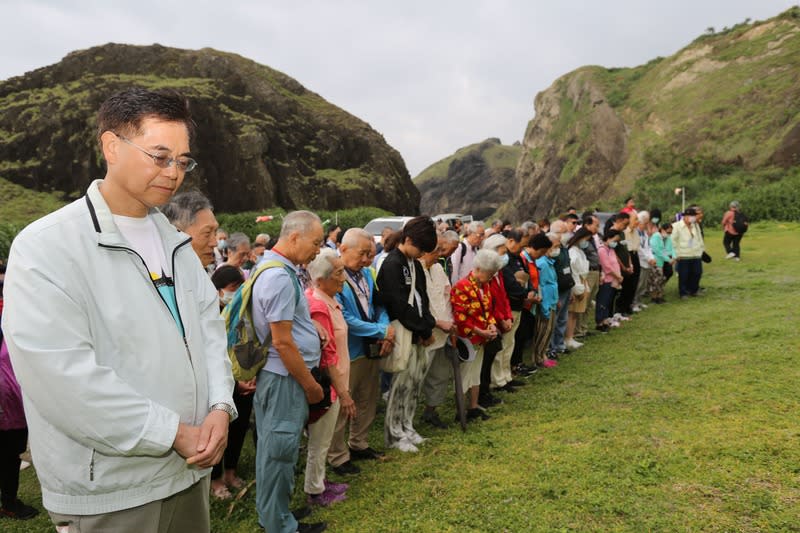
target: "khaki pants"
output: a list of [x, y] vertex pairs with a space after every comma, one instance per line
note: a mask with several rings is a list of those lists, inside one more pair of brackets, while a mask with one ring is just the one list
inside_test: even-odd
[[324, 483], [326, 472], [326, 459], [340, 411], [340, 402], [338, 398], [322, 417], [312, 424], [308, 424], [308, 441], [307, 446], [308, 452], [305, 473], [304, 491], [308, 494], [315, 495], [323, 493], [325, 489]]
[[350, 392], [356, 407], [356, 416], [349, 421], [349, 444], [345, 438], [348, 422], [347, 416], [340, 412], [336, 424], [330, 448], [328, 452], [328, 462], [334, 466], [338, 466], [350, 460], [350, 455], [348, 447], [357, 450], [363, 450], [369, 446], [368, 438], [369, 430], [374, 420], [379, 396], [379, 360], [362, 357], [350, 362]]
[[209, 509], [209, 498], [210, 476], [204, 478], [188, 488], [167, 498], [148, 503], [134, 508], [96, 515], [66, 515], [52, 512], [48, 512], [58, 533], [167, 533], [210, 532]]
[[587, 333], [590, 326], [589, 324], [591, 319], [594, 315], [596, 306], [595, 302], [599, 287], [600, 271], [589, 271], [586, 278], [586, 282], [588, 286], [588, 298], [586, 311], [578, 316], [578, 318], [575, 330], [576, 335], [583, 335]]
[[480, 385], [480, 377], [481, 367], [483, 359], [484, 349], [483, 345], [474, 346], [476, 354], [475, 359], [471, 361], [461, 363], [460, 368], [462, 379], [462, 388], [465, 393], [472, 387]]
[[502, 335], [502, 348], [496, 355], [492, 364], [491, 375], [491, 385], [496, 388], [503, 387], [513, 379], [511, 371], [511, 357], [514, 349], [516, 332], [519, 327], [521, 319], [521, 311], [512, 311], [512, 315], [513, 321], [511, 330]]

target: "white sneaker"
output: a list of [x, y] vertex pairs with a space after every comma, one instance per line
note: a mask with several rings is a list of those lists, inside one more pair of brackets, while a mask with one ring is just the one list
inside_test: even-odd
[[385, 391], [387, 392], [382, 393], [382, 398], [384, 402], [388, 402], [389, 395], [389, 391]]
[[648, 307], [648, 305], [643, 303], [638, 306], [643, 309], [647, 309]]
[[580, 342], [573, 339], [568, 339], [565, 343], [566, 347], [570, 349], [577, 349], [583, 346], [585, 344]]
[[22, 460], [20, 464], [20, 471], [26, 469], [31, 466], [31, 463], [27, 461], [23, 460]]
[[418, 452], [419, 450], [413, 443], [406, 438], [402, 438], [391, 445], [391, 447], [395, 448], [403, 452]]
[[642, 310], [642, 308], [641, 307], [637, 305], [632, 307], [632, 312], [637, 313], [641, 312]]
[[609, 324], [610, 327], [619, 328], [620, 326], [620, 322], [617, 320], [611, 320]]
[[428, 440], [412, 429], [412, 430], [406, 432], [405, 435], [406, 439], [414, 445], [418, 445]]
[[740, 258], [738, 257], [734, 257], [734, 259], [733, 257], [734, 261], [739, 262], [740, 260]]
[[725, 258], [728, 259], [734, 258], [735, 256], [736, 255], [732, 252], [731, 252], [727, 254]]

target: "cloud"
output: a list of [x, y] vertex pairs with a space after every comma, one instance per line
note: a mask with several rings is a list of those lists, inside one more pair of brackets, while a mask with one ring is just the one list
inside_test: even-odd
[[673, 54], [711, 26], [719, 29], [745, 20], [770, 18], [794, 4], [789, 0], [731, 0], [654, 2], [632, 0], [541, 2], [518, 0], [461, 0], [386, 2], [308, 0], [303, 2], [257, 1], [212, 2], [183, 0], [166, 3], [152, 0], [112, 5], [95, 1], [0, 0], [0, 47], [6, 51], [0, 67], [0, 80], [57, 62], [68, 52], [110, 42], [163, 45], [184, 48], [210, 47], [239, 54], [282, 71], [335, 104], [370, 123], [403, 155], [412, 176], [461, 147], [495, 135], [507, 144], [521, 139], [527, 123], [533, 116], [534, 94], [547, 88], [558, 77], [582, 65], [635, 66], [653, 58]]

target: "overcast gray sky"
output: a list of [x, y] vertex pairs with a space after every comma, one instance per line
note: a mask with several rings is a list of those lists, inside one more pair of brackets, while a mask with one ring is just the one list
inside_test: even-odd
[[711, 26], [720, 29], [747, 19], [765, 20], [796, 4], [798, 0], [615, 0], [599, 1], [553, 0], [365, 1], [329, 0], [162, 1], [0, 0], [0, 80], [57, 62], [69, 52], [109, 42], [162, 45], [194, 49], [208, 47], [239, 54], [286, 73], [330, 101], [373, 125], [402, 154], [412, 176], [460, 147], [494, 136], [509, 144], [521, 138], [532, 115], [534, 94], [547, 88], [559, 76], [582, 65], [633, 66], [676, 52]]

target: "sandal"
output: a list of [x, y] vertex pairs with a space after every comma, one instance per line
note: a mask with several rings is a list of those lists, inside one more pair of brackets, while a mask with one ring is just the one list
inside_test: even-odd
[[219, 500], [227, 500], [232, 499], [233, 495], [231, 493], [225, 485], [221, 485], [219, 486], [211, 488], [211, 494], [214, 499]]
[[228, 486], [234, 489], [238, 490], [244, 487], [246, 482], [237, 476], [234, 476], [233, 479], [228, 482], [227, 483]]

